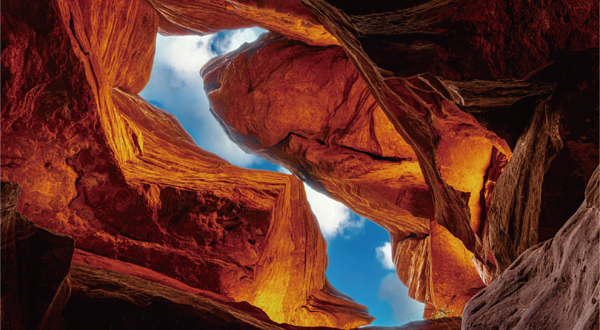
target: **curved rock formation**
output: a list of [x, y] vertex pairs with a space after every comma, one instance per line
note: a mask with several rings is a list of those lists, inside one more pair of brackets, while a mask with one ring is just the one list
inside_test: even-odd
[[[4, 48], [2, 54], [3, 76], [2, 101], [2, 178], [20, 183], [24, 191], [17, 207], [38, 225], [73, 236], [77, 248], [137, 265], [170, 277], [194, 288], [213, 292], [260, 307], [276, 322], [303, 325], [325, 325], [349, 329], [372, 321], [365, 307], [341, 296], [327, 281], [324, 274], [327, 264], [325, 242], [307, 202], [301, 181], [287, 174], [240, 169], [197, 147], [173, 116], [151, 105], [133, 93], [140, 91], [149, 77], [159, 16], [145, 3], [137, 1], [112, 6], [110, 1], [84, 6], [75, 1], [52, 1], [33, 12], [23, 11], [13, 2], [2, 12]], [[54, 39], [52, 44], [41, 42], [49, 34]], [[41, 19], [39, 15], [56, 20]]]
[[[589, 43], [564, 43], [564, 35], [549, 31], [554, 50], [530, 50], [527, 56], [540, 56], [549, 60], [500, 67], [493, 65], [487, 42], [511, 49], [519, 45], [503, 42], [504, 34], [487, 34], [477, 27], [472, 33], [484, 36], [490, 40], [469, 45], [467, 58], [485, 58], [478, 67], [446, 59], [440, 44], [453, 48], [452, 40], [469, 39], [455, 25], [455, 17], [436, 10], [456, 8], [453, 2], [366, 8], [343, 3], [307, 0], [302, 2], [315, 12], [325, 27], [341, 41], [345, 54], [334, 47], [322, 48], [310, 47], [275, 36], [266, 36], [252, 45], [212, 60], [202, 71], [212, 110], [232, 139], [245, 149], [284, 166], [318, 190], [327, 193], [390, 231], [393, 242], [405, 242], [395, 248], [399, 276], [409, 287], [411, 296], [425, 302], [435, 301], [434, 290], [422, 282], [443, 286], [441, 281], [426, 281], [432, 275], [431, 242], [419, 241], [429, 233], [422, 220], [434, 220], [459, 239], [474, 255], [475, 267], [466, 262], [465, 269], [476, 267], [485, 283], [490, 283], [524, 250], [538, 242], [538, 235], [548, 239], [562, 226], [569, 211], [559, 211], [554, 201], [567, 198], [566, 210], [576, 203], [582, 180], [587, 180], [597, 163], [597, 142], [597, 130], [575, 123], [578, 116], [590, 123], [598, 123], [591, 97], [598, 80], [589, 77], [582, 81], [575, 77], [597, 67], [590, 58], [597, 53], [597, 36], [587, 29], [576, 32]], [[505, 176], [496, 198], [492, 192], [511, 154], [507, 144], [458, 108], [478, 114], [479, 123], [498, 130], [513, 146], [518, 144], [519, 159], [511, 163], [511, 174]], [[487, 123], [488, 114], [507, 109], [510, 115], [524, 107], [523, 123], [503, 129], [501, 124]], [[565, 174], [555, 172], [569, 162], [580, 168], [575, 187], [564, 190]], [[432, 77], [434, 70], [447, 78], [514, 78], [501, 80], [455, 82]], [[576, 112], [564, 110], [570, 92], [585, 98]], [[597, 21], [595, 14], [578, 11], [577, 21]], [[556, 12], [558, 6], [533, 6], [531, 12]], [[567, 51], [580, 53], [553, 62], [548, 58]], [[485, 7], [480, 4], [463, 20], [476, 21], [478, 12]], [[550, 137], [549, 148], [555, 150], [546, 155], [545, 137], [530, 140], [544, 132]], [[439, 309], [458, 297], [451, 296], [432, 304]], [[509, 29], [528, 31], [532, 28], [520, 21]], [[445, 35], [457, 33], [444, 43], [434, 35]], [[561, 190], [547, 189], [542, 199], [541, 183]], [[575, 127], [581, 136], [575, 139], [568, 127]], [[365, 84], [347, 63], [353, 62]], [[559, 163], [551, 163], [556, 154], [564, 155]], [[436, 23], [421, 24], [419, 19], [429, 18]], [[465, 271], [458, 271], [451, 277], [462, 278]], [[380, 115], [375, 99], [389, 120]], [[460, 292], [474, 294], [462, 284]], [[536, 106], [536, 101], [545, 99], [552, 101]], [[453, 70], [464, 72], [461, 77], [451, 74]], [[502, 12], [490, 19], [504, 19]], [[450, 235], [443, 244], [452, 246]], [[437, 66], [426, 62], [441, 59]], [[578, 84], [577, 93], [567, 90]], [[568, 79], [564, 72], [575, 72]], [[537, 224], [540, 213], [545, 217]], [[417, 10], [424, 16], [413, 16]]]
[[299, 0], [270, 0], [266, 1], [248, 0], [208, 0], [196, 1], [174, 0], [146, 0], [155, 9], [159, 16], [160, 21], [159, 28], [160, 33], [164, 35], [212, 34], [224, 30], [231, 30], [256, 26], [281, 33], [291, 39], [298, 40], [313, 45], [339, 45], [338, 41], [320, 24], [313, 13], [302, 5]]
[[[126, 326], [131, 329], [196, 329], [200, 328], [316, 330], [333, 328], [313, 327], [309, 328], [275, 323], [261, 310], [245, 302], [234, 302], [227, 297], [189, 287], [182, 283], [142, 267], [79, 250], [73, 250], [74, 239], [36, 226], [16, 210], [20, 189], [18, 184], [2, 181], [2, 248], [2, 328], [7, 329], [94, 329], [119, 328]], [[446, 318], [433, 321], [411, 322], [400, 329], [439, 329], [442, 325], [447, 329], [460, 329], [459, 319]]]
[[465, 308], [462, 325], [464, 329], [490, 329], [494, 328], [521, 329], [569, 329], [578, 330], [597, 329], [599, 325], [600, 287], [598, 280], [600, 273], [600, 241], [599, 236], [600, 230], [599, 167], [594, 173], [586, 189], [584, 202], [555, 237], [528, 249], [498, 278], [489, 286], [474, 297]]
[[[273, 35], [264, 37], [250, 46], [214, 59], [203, 68], [202, 73], [212, 110], [233, 141], [245, 149], [284, 166], [315, 188], [346, 204], [356, 212], [376, 222], [390, 232], [395, 248], [398, 274], [416, 300], [460, 311], [468, 299], [483, 285], [471, 260], [472, 255], [443, 227], [432, 223], [434, 204], [413, 150], [397, 132], [375, 101], [340, 47], [311, 47]], [[511, 153], [505, 142], [479, 125], [474, 118], [462, 112], [439, 93], [440, 89], [448, 95], [453, 92], [444, 83], [431, 76], [425, 75], [403, 80], [408, 104], [428, 104], [435, 113], [435, 126], [439, 135], [437, 158], [442, 178], [456, 189], [467, 203], [471, 214], [469, 232], [485, 235], [486, 194], [490, 196], [493, 186]], [[449, 265], [455, 265], [456, 274], [433, 278]], [[404, 245], [409, 243], [424, 246], [415, 250]], [[496, 177], [488, 175], [491, 169], [496, 171]], [[416, 263], [412, 268], [406, 263]]]
[[[585, 266], [598, 263], [597, 186], [591, 184], [583, 207], [567, 222], [584, 198], [583, 191], [598, 163], [598, 1], [524, 3], [519, 0], [484, 1], [372, 2], [357, 3], [332, 0], [270, 1], [162, 0], [107, 1], [55, 0], [44, 2], [7, 0], [2, 2], [1, 177], [21, 184], [22, 196], [17, 204], [15, 184], [2, 184], [2, 323], [11, 328], [172, 327], [176, 325], [274, 329], [301, 326], [359, 327], [372, 321], [365, 308], [334, 289], [324, 276], [327, 262], [325, 241], [311, 212], [300, 179], [279, 173], [241, 169], [197, 147], [175, 118], [137, 96], [149, 80], [156, 34], [201, 34], [257, 25], [274, 31], [253, 44], [214, 60], [202, 69], [213, 110], [232, 139], [249, 150], [288, 168], [299, 178], [390, 230], [397, 273], [415, 299], [428, 303], [425, 317], [459, 316], [468, 299], [492, 282], [466, 306], [464, 327], [530, 328], [535, 326], [586, 329], [598, 327], [598, 274]], [[409, 325], [403, 328], [457, 327], [455, 318]], [[35, 223], [15, 212], [15, 207]]]

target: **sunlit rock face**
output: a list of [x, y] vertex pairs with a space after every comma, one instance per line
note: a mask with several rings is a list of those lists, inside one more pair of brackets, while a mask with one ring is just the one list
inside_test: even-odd
[[326, 45], [339, 44], [337, 40], [319, 23], [315, 15], [297, 0], [240, 0], [228, 1], [204, 0], [200, 1], [178, 0], [148, 0], [147, 2], [155, 9], [159, 17], [159, 32], [165, 35], [200, 35], [216, 33], [222, 30], [230, 30], [258, 26], [268, 30], [280, 32], [291, 39], [298, 40], [313, 45]]
[[34, 11], [25, 10], [27, 4], [12, 2], [2, 12], [3, 28], [2, 77], [2, 178], [19, 183], [23, 192], [17, 208], [38, 225], [71, 236], [78, 249], [139, 266], [151, 272], [157, 272], [197, 290], [211, 291], [237, 301], [245, 301], [264, 310], [273, 321], [299, 325], [323, 325], [346, 328], [367, 324], [372, 320], [365, 307], [341, 296], [327, 281], [324, 274], [327, 264], [325, 242], [307, 202], [301, 181], [286, 174], [241, 169], [197, 147], [173, 116], [151, 105], [137, 95], [149, 79], [159, 15], [144, 2], [95, 2], [92, 6], [74, 1], [50, 1]]
[[315, 329], [275, 323], [260, 309], [245, 302], [236, 302], [225, 296], [190, 287], [174, 279], [143, 267], [76, 249], [72, 238], [37, 226], [16, 210], [17, 203], [21, 189], [17, 183], [2, 181], [2, 316], [2, 329], [105, 329], [126, 327], [130, 329], [196, 329], [200, 328], [249, 329]]
[[[582, 199], [581, 193], [598, 161], [597, 100], [593, 100], [598, 79], [584, 74], [597, 73], [597, 34], [590, 29], [579, 30], [562, 22], [545, 28], [549, 38], [531, 40], [519, 33], [507, 40], [508, 31], [528, 33], [541, 21], [537, 15], [544, 12], [547, 20], [556, 19], [562, 5], [534, 5], [526, 15], [497, 12], [476, 1], [459, 18], [475, 27], [469, 34], [457, 26], [456, 3], [367, 5], [307, 0], [302, 3], [315, 12], [326, 28], [340, 41], [344, 52], [334, 47], [311, 47], [273, 35], [209, 62], [202, 71], [212, 110], [232, 139], [247, 150], [286, 167], [303, 180], [385, 227], [391, 232], [399, 277], [409, 286], [411, 296], [444, 310], [450, 306], [460, 310], [477, 288], [475, 279], [469, 281], [469, 269], [476, 268], [486, 285], [503, 272], [525, 249], [555, 234]], [[597, 26], [597, 14], [579, 9], [598, 7], [591, 1], [572, 10], [578, 22], [590, 20]], [[443, 262], [436, 267], [436, 260], [455, 260], [435, 253], [437, 243], [458, 260], [473, 255], [473, 263]], [[484, 17], [497, 26], [491, 34], [479, 21]], [[440, 240], [433, 234], [437, 225], [451, 234]], [[524, 52], [521, 63], [513, 60], [512, 51]], [[504, 58], [490, 48], [511, 50]], [[512, 146], [520, 157], [510, 163]], [[460, 292], [467, 299], [459, 299], [448, 292]], [[578, 105], [566, 103], [578, 94]], [[497, 181], [501, 181], [499, 193], [493, 194]], [[501, 177], [507, 163], [511, 173]], [[498, 136], [481, 126], [498, 131]], [[575, 171], [565, 171], [571, 163]]]
[[[297, 177], [389, 230], [397, 273], [415, 299], [429, 303], [424, 317], [461, 315], [466, 304], [464, 327], [597, 329], [598, 294], [597, 274], [583, 266], [597, 264], [597, 192], [592, 184], [583, 205], [585, 187], [598, 163], [598, 2], [450, 1], [421, 2], [269, 1], [102, 1], [58, 0], [46, 1], [2, 1], [2, 179], [18, 183], [23, 190], [17, 203], [15, 183], [2, 184], [2, 328], [50, 328], [59, 323], [68, 329], [122, 327], [145, 329], [162, 320], [161, 327], [187, 326], [292, 329], [296, 326], [358, 327], [372, 321], [365, 308], [334, 289], [324, 276], [327, 263], [325, 243], [306, 200], [301, 180], [285, 174], [241, 169], [196, 146], [174, 117], [137, 96], [149, 80], [157, 32], [174, 35], [201, 34], [257, 25], [273, 31], [255, 43], [211, 62], [202, 70], [213, 111], [233, 140], [245, 148], [290, 169]], [[455, 318], [405, 325], [405, 329], [459, 328]], [[42, 269], [44, 290], [33, 268]], [[41, 240], [45, 249], [28, 249]], [[19, 301], [34, 301], [33, 307], [18, 305]]]
[[[429, 223], [434, 220], [432, 196], [424, 179], [414, 151], [398, 133], [377, 104], [366, 86], [340, 47], [312, 47], [272, 35], [234, 52], [214, 59], [205, 66], [202, 72], [212, 111], [234, 141], [247, 150], [284, 166], [317, 189], [341, 201], [358, 213], [376, 222], [389, 231], [395, 244], [421, 244], [417, 259], [410, 261], [421, 265], [407, 266], [408, 259], [416, 258], [413, 248], [394, 248], [399, 265], [397, 271], [404, 283], [408, 284], [413, 298], [460, 313], [464, 304], [483, 285], [471, 260], [472, 254], [442, 226]], [[505, 142], [479, 125], [473, 117], [461, 111], [437, 90], [452, 94], [450, 89], [434, 77], [427, 75], [402, 80], [409, 104], [426, 104], [434, 109], [436, 125], [440, 138], [437, 159], [443, 179], [454, 186], [471, 209], [470, 232], [484, 232], [485, 193], [490, 193], [496, 178], [490, 178], [489, 171], [496, 166], [499, 173], [511, 153]], [[449, 275], [444, 273], [456, 266], [456, 273]]]
[[[474, 96], [470, 98], [449, 98], [461, 106], [480, 104], [467, 110], [485, 114], [480, 120], [495, 118], [496, 125], [487, 123], [489, 127], [501, 129], [518, 136], [531, 124], [531, 116], [536, 102], [547, 99], [550, 92], [563, 92], [559, 90], [545, 90], [544, 83], [555, 84], [563, 78], [552, 66], [569, 68], [552, 59], [573, 59], [579, 51], [597, 53], [598, 41], [597, 33], [593, 31], [598, 24], [597, 3], [592, 1], [579, 3], [577, 7], [565, 2], [524, 5], [517, 1], [493, 2], [474, 1], [467, 4], [449, 1], [421, 3], [393, 3], [359, 4], [334, 1], [302, 0], [303, 4], [316, 13], [321, 23], [336, 37], [386, 115], [399, 133], [415, 151], [425, 180], [433, 196], [435, 220], [463, 242], [479, 262], [484, 262], [490, 252], [490, 241], [481, 241], [468, 230], [469, 212], [460, 195], [446, 183], [437, 167], [437, 155], [439, 136], [435, 121], [428, 120], [436, 113], [431, 109], [414, 104], [407, 104], [403, 78], [426, 73], [435, 73], [446, 79], [446, 83], [459, 93]], [[540, 187], [547, 169], [540, 163], [551, 164], [552, 157], [541, 157], [530, 163], [521, 165], [538, 167], [537, 179], [523, 183], [525, 187]], [[578, 24], [589, 21], [592, 28], [578, 29], [579, 25], [566, 24], [559, 15], [549, 14], [562, 12], [562, 8], [569, 8]], [[535, 210], [542, 204], [536, 189], [531, 203], [516, 201], [510, 208], [517, 210], [526, 209], [525, 204]], [[510, 220], [506, 217], [496, 222], [490, 222], [492, 227], [509, 229]], [[523, 225], [527, 231], [537, 231], [537, 224], [524, 223], [519, 215], [517, 233]], [[520, 108], [530, 112], [515, 116], [522, 124], [510, 124], [513, 115]], [[597, 132], [583, 130], [586, 139], [596, 141]], [[585, 113], [597, 107], [597, 102], [592, 101], [580, 110]], [[541, 23], [549, 37], [536, 38]], [[490, 208], [497, 204], [505, 206], [509, 204], [500, 197], [495, 204], [492, 197]], [[590, 118], [586, 116], [589, 121], [597, 123], [597, 115]], [[472, 102], [482, 95], [485, 102]], [[448, 80], [466, 80], [454, 85]], [[594, 70], [593, 64], [589, 62], [584, 67]], [[508, 248], [509, 239], [499, 244]], [[492, 267], [481, 267], [484, 272], [490, 271]], [[506, 194], [516, 196], [514, 189]], [[587, 150], [598, 149], [590, 145]], [[564, 116], [576, 115], [563, 112]], [[508, 230], [509, 237], [515, 234]], [[590, 159], [585, 162], [598, 162]]]

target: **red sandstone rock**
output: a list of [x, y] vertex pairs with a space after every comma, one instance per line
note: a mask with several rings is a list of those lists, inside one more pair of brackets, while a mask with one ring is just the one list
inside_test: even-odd
[[[342, 11], [322, 1], [302, 1], [306, 6], [313, 11], [328, 30], [339, 39], [343, 48], [374, 97], [398, 133], [414, 150], [424, 179], [432, 195], [435, 220], [463, 242], [469, 251], [473, 252], [478, 260], [485, 264], [487, 257], [481, 240], [473, 231], [470, 225], [470, 217], [469, 208], [462, 193], [456, 191], [443, 179], [437, 164], [437, 150], [440, 138], [447, 129], [439, 125], [447, 121], [442, 120], [444, 109], [453, 110], [458, 120], [461, 116], [470, 118], [455, 107], [449, 100], [457, 99], [455, 93], [442, 83], [430, 81], [424, 91], [415, 93], [416, 88], [412, 88], [410, 79], [404, 79], [395, 77], [413, 76], [423, 72], [433, 73], [432, 68], [427, 68], [427, 64], [417, 63], [427, 50], [418, 45], [410, 46], [411, 49], [396, 49], [396, 53], [402, 53], [410, 58], [402, 60], [396, 59], [394, 63], [408, 64], [411, 69], [397, 68], [392, 71], [385, 69], [380, 70], [380, 61], [371, 59], [355, 34], [356, 30]], [[431, 108], [423, 98], [435, 100]], [[393, 48], [380, 52], [390, 59], [386, 52], [393, 53]], [[410, 60], [411, 56], [417, 59], [414, 66]]]
[[16, 183], [1, 181], [1, 255], [2, 259], [1, 286], [2, 294], [1, 298], [2, 324], [2, 329], [55, 329], [59, 323], [60, 313], [70, 294], [70, 282], [69, 271], [74, 242], [70, 237], [53, 232], [37, 226], [16, 210], [17, 203], [21, 189]]
[[[197, 147], [173, 116], [152, 106], [132, 92], [140, 91], [149, 77], [157, 23], [157, 15], [144, 2], [121, 3], [115, 6], [102, 2], [86, 7], [75, 1], [52, 1], [29, 13], [12, 3], [2, 11], [3, 32], [2, 145], [2, 178], [19, 182], [24, 190], [17, 207], [37, 224], [73, 236], [77, 248], [147, 268], [197, 289], [210, 291], [262, 308], [274, 321], [302, 325], [327, 325], [349, 328], [367, 324], [372, 320], [365, 307], [337, 295], [324, 276], [327, 263], [325, 242], [306, 200], [301, 182], [285, 174], [240, 169]], [[50, 34], [53, 39], [51, 44], [40, 42]]]
[[554, 238], [534, 246], [527, 250], [489, 286], [474, 297], [465, 308], [463, 319], [463, 329], [489, 329], [501, 327], [507, 329], [566, 329], [580, 330], [597, 329], [599, 324], [599, 312], [600, 286], [598, 282], [599, 273], [600, 247], [599, 235], [600, 229], [600, 201], [598, 193], [599, 168], [597, 168], [588, 185], [584, 202]]
[[148, 0], [147, 2], [155, 9], [160, 18], [159, 31], [165, 35], [210, 34], [225, 30], [232, 30], [257, 26], [286, 35], [290, 39], [299, 40], [312, 45], [335, 45], [339, 44], [335, 38], [323, 28], [312, 12], [307, 9], [297, 0], [270, 0], [266, 1], [248, 0], [207, 0], [197, 1], [175, 0]]
[[[381, 110], [341, 49], [336, 47], [310, 47], [275, 36], [266, 36], [250, 46], [212, 60], [201, 70], [212, 111], [226, 129], [230, 137], [244, 149], [284, 166], [317, 189], [344, 203], [360, 214], [376, 222], [390, 231], [396, 243], [412, 234], [419, 240], [430, 234], [429, 221], [434, 219], [431, 196], [412, 149], [397, 132]], [[470, 232], [484, 233], [486, 202], [480, 193], [487, 190], [488, 196], [497, 177], [488, 177], [487, 172], [496, 162], [491, 153], [511, 156], [505, 143], [438, 93], [438, 89], [450, 90], [442, 83], [429, 75], [403, 80], [407, 103], [416, 104], [426, 103], [436, 114], [435, 124], [440, 138], [437, 159], [443, 179], [453, 185], [470, 207]], [[412, 260], [416, 268], [406, 266], [404, 258], [414, 258], [412, 249], [395, 249], [399, 256], [398, 275], [410, 288], [411, 296], [423, 302], [430, 302], [439, 308], [449, 304], [458, 316], [465, 302], [483, 285], [471, 260], [471, 254], [451, 235], [437, 233], [432, 236], [435, 244], [419, 249], [421, 261]], [[440, 272], [424, 268], [441, 262], [440, 268], [455, 267], [456, 274], [432, 280], [432, 275]], [[430, 258], [431, 249], [448, 250], [444, 257], [436, 254], [437, 262]], [[496, 169], [501, 172], [505, 162]], [[460, 291], [462, 298], [454, 297]]]
[[66, 329], [102, 329], [127, 327], [133, 329], [196, 329], [200, 328], [247, 329], [306, 329], [308, 328], [279, 325], [264, 316], [258, 318], [250, 311], [236, 308], [228, 304], [191, 293], [177, 290], [171, 287], [136, 277], [115, 272], [110, 270], [77, 264], [71, 267], [72, 294], [62, 313]]
[[[72, 275], [78, 279], [70, 305], [62, 314], [74, 328], [109, 325], [148, 328], [139, 315], [166, 319], [164, 310], [179, 323], [265, 328], [273, 325], [251, 303], [262, 308], [274, 321], [305, 325], [359, 326], [371, 320], [363, 306], [342, 298], [323, 276], [326, 265], [325, 246], [298, 180], [285, 175], [239, 169], [197, 147], [173, 117], [136, 96], [149, 79], [156, 34], [197, 34], [258, 25], [311, 45], [343, 45], [339, 47], [311, 48], [300, 42], [269, 39], [268, 52], [249, 46], [255, 55], [232, 64], [265, 63], [264, 72], [250, 70], [211, 80], [227, 86], [227, 77], [235, 77], [243, 88], [233, 94], [272, 104], [273, 119], [250, 107], [247, 119], [256, 125], [228, 130], [233, 137], [250, 148], [291, 167], [296, 175], [384, 225], [392, 234], [398, 274], [415, 298], [456, 312], [479, 287], [475, 266], [487, 284], [491, 280], [495, 261], [487, 251], [498, 251], [499, 273], [537, 239], [551, 238], [583, 198], [580, 193], [598, 162], [597, 1], [525, 3], [517, 0], [419, 3], [367, 2], [363, 4], [301, 0], [310, 10], [294, 2], [207, 1], [190, 4], [179, 0], [87, 3], [79, 0], [55, 0], [43, 3], [2, 1], [2, 178], [21, 182], [24, 194], [16, 207], [38, 224], [73, 236], [84, 251], [75, 258], [135, 276], [77, 265]], [[495, 309], [467, 309], [467, 327], [486, 325], [529, 328], [541, 324], [562, 327], [597, 328], [597, 273], [574, 278], [583, 267], [571, 258], [551, 270], [538, 265], [540, 247], [528, 250], [490, 289], [473, 300], [497, 302]], [[53, 279], [48, 291], [28, 297], [39, 302], [30, 312], [6, 301], [16, 298], [5, 280], [16, 281], [14, 257], [3, 236], [3, 280], [3, 321], [54, 326], [68, 297], [64, 263], [41, 262]], [[556, 261], [564, 256], [554, 246], [564, 241], [567, 251], [583, 258], [597, 255], [597, 235], [586, 241], [597, 218], [597, 198], [589, 198], [575, 230], [571, 220], [543, 255]], [[305, 95], [291, 100], [279, 99], [281, 87], [270, 90], [249, 84], [258, 75], [276, 72], [290, 95]], [[560, 301], [552, 293], [565, 291], [563, 282], [551, 285], [535, 276], [523, 277], [514, 271], [556, 276], [574, 283]], [[101, 313], [83, 320], [97, 303], [125, 316], [116, 321]], [[530, 138], [540, 132], [552, 137], [559, 156], [536, 147], [547, 142]], [[500, 175], [511, 153], [498, 136], [517, 147], [507, 175]], [[16, 259], [23, 269], [40, 264], [37, 258]], [[566, 313], [556, 313], [556, 300], [568, 305]], [[498, 135], [489, 133], [460, 109], [473, 113], [479, 123]], [[514, 173], [533, 174], [514, 184]], [[319, 99], [306, 96], [305, 88], [313, 88]], [[507, 288], [516, 288], [514, 295], [502, 301]], [[464, 246], [476, 254], [474, 267]], [[89, 287], [103, 291], [102, 296], [90, 295]], [[546, 106], [534, 111], [536, 102], [546, 99]], [[543, 122], [547, 113], [561, 122]], [[526, 302], [524, 313], [510, 309]], [[503, 239], [490, 238], [490, 233], [506, 233]], [[192, 295], [199, 292], [226, 303]], [[238, 134], [238, 130], [258, 128], [254, 132]], [[432, 318], [437, 310], [429, 309], [425, 315]], [[219, 60], [225, 62], [238, 54], [231, 54]], [[299, 112], [276, 112], [300, 107]], [[441, 326], [426, 321], [418, 326]], [[265, 127], [279, 119], [274, 130]], [[541, 298], [531, 301], [531, 291]], [[149, 297], [160, 290], [161, 298]]]
[[[517, 101], [518, 95], [508, 96], [506, 92], [495, 92], [499, 104], [515, 102], [507, 115], [499, 114], [478, 118], [497, 119], [501, 125], [486, 125], [502, 128], [503, 124], [512, 120], [511, 114], [523, 109], [531, 113], [537, 99], [545, 97], [543, 84], [559, 82], [564, 77], [557, 73], [556, 67], [565, 69], [563, 65], [550, 65], [555, 57], [577, 62], [581, 57], [576, 52], [597, 54], [598, 38], [594, 30], [598, 25], [598, 12], [596, 2], [587, 2], [576, 5], [567, 2], [524, 4], [517, 1], [504, 1], [491, 4], [477, 1], [462, 5], [450, 2], [407, 4], [381, 2], [367, 5], [318, 0], [301, 0], [304, 4], [316, 14], [320, 21], [339, 41], [374, 96], [398, 132], [414, 149], [426, 181], [435, 201], [436, 221], [462, 240], [469, 249], [475, 253], [479, 267], [488, 278], [492, 267], [483, 263], [489, 256], [490, 243], [484, 233], [482, 242], [468, 231], [466, 209], [459, 196], [443, 182], [434, 157], [438, 150], [439, 128], [427, 119], [434, 111], [406, 104], [407, 95], [400, 78], [425, 72], [438, 74], [451, 79], [474, 79], [523, 78], [523, 81], [486, 82], [474, 81], [453, 85], [447, 81], [448, 87], [457, 93], [441, 93], [456, 104], [470, 107], [474, 104], [460, 97], [459, 85], [471, 92], [476, 91], [488, 93], [496, 88], [511, 90], [520, 83], [528, 90], [519, 92], [524, 98]], [[517, 116], [519, 123], [509, 128], [509, 133], [518, 135], [531, 121], [527, 112]], [[588, 122], [597, 122], [597, 115], [588, 117], [598, 103], [588, 99], [581, 111]], [[567, 26], [558, 13], [565, 8], [575, 14], [575, 24]], [[586, 130], [585, 125], [572, 125], [583, 127], [583, 140], [597, 141], [597, 130]], [[577, 152], [587, 168], [598, 161]], [[574, 72], [588, 72], [594, 61], [584, 61], [579, 64], [583, 70]], [[556, 195], [573, 196], [576, 189], [550, 194], [556, 202]], [[540, 25], [547, 34], [546, 38], [532, 38]], [[598, 146], [591, 144], [581, 148], [594, 155]], [[552, 219], [548, 227], [554, 227], [562, 221], [546, 212]], [[495, 106], [484, 95], [483, 108]], [[579, 29], [575, 26], [585, 21], [590, 28]], [[578, 113], [567, 121], [571, 124], [577, 122]], [[497, 49], [521, 50], [506, 53]], [[522, 57], [519, 61], [512, 60], [516, 54]], [[554, 93], [559, 95], [564, 90], [554, 89]], [[534, 185], [538, 187], [543, 183], [539, 179]], [[565, 42], [572, 37], [578, 42]], [[478, 23], [485, 16], [485, 25]], [[514, 13], [514, 8], [525, 9]], [[580, 91], [587, 88], [583, 82]], [[569, 204], [576, 200], [569, 197]], [[552, 228], [544, 234], [553, 233]], [[498, 61], [495, 56], [504, 56]], [[505, 193], [514, 195], [514, 190]], [[490, 32], [486, 27], [494, 27]]]
[[434, 71], [441, 77], [454, 80], [470, 80], [474, 79], [493, 80], [507, 78], [521, 78], [567, 54], [598, 47], [598, 2], [590, 0], [574, 2], [564, 0], [552, 2], [530, 2], [517, 0], [477, 1], [401, 2], [384, 1], [362, 2], [331, 0], [300, 0], [314, 12], [325, 28], [335, 36], [354, 59], [363, 64], [358, 66], [360, 72], [367, 62], [354, 56], [360, 52], [369, 57], [383, 76], [390, 74], [399, 77]]

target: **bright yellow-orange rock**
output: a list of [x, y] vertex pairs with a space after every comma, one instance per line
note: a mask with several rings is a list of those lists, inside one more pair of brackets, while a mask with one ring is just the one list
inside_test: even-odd
[[[18, 185], [2, 182], [2, 328], [52, 328], [58, 321], [70, 328], [88, 328], [90, 313], [111, 325], [142, 328], [167, 315], [172, 324], [205, 321], [218, 327], [294, 328], [289, 325], [274, 325], [257, 306], [278, 322], [351, 328], [370, 322], [365, 308], [336, 291], [323, 275], [327, 264], [325, 245], [298, 179], [281, 174], [240, 169], [197, 147], [173, 117], [136, 96], [150, 78], [156, 34], [201, 34], [257, 25], [288, 37], [265, 36], [261, 41], [212, 62], [204, 71], [214, 110], [232, 137], [247, 149], [288, 167], [295, 175], [390, 230], [397, 275], [408, 286], [410, 296], [427, 303], [426, 318], [460, 315], [466, 300], [497, 275], [503, 274], [467, 305], [463, 322], [466, 328], [486, 329], [508, 324], [520, 328], [598, 329], [597, 288], [597, 261], [598, 187], [586, 181], [597, 182], [598, 146], [598, 1], [536, 1], [390, 1], [356, 2], [313, 0], [288, 0], [166, 0], [100, 1], [66, 0], [33, 1], [6, 0], [2, 2], [2, 178], [20, 183], [24, 191], [17, 205]], [[460, 329], [460, 319], [413, 323], [401, 328]], [[15, 207], [41, 225], [73, 236], [79, 249], [70, 265], [74, 239], [33, 226]], [[505, 143], [458, 108], [475, 114], [480, 123], [516, 146], [513, 159]], [[567, 297], [565, 313], [556, 313], [556, 291]], [[123, 317], [105, 316], [116, 304]]]
[[285, 35], [291, 39], [298, 40], [313, 45], [339, 45], [338, 41], [320, 24], [313, 13], [307, 9], [297, 0], [270, 0], [266, 1], [248, 0], [203, 0], [199, 1], [181, 0], [148, 0], [147, 2], [156, 10], [160, 17], [159, 30], [161, 34], [170, 35], [205, 34], [215, 33], [224, 30], [230, 30], [257, 26], [271, 31], [275, 31]]
[[37, 11], [24, 11], [15, 4], [2, 11], [3, 32], [2, 145], [2, 179], [19, 183], [23, 189], [17, 209], [41, 226], [72, 236], [78, 249], [139, 266], [134, 275], [165, 283], [177, 283], [178, 289], [189, 287], [216, 293], [237, 301], [245, 301], [264, 310], [273, 321], [297, 325], [351, 328], [367, 324], [372, 320], [365, 307], [341, 296], [328, 282], [324, 274], [327, 266], [326, 244], [307, 202], [301, 181], [292, 176], [272, 172], [241, 169], [198, 147], [173, 116], [151, 105], [136, 94], [149, 79], [159, 15], [143, 1], [100, 1], [90, 5], [82, 1], [54, 0], [39, 6]]
[[[458, 316], [467, 300], [484, 286], [471, 259], [473, 254], [466, 249], [460, 240], [440, 226], [430, 227], [430, 221], [434, 219], [434, 201], [412, 147], [402, 138], [378, 105], [365, 84], [340, 47], [311, 47], [274, 35], [263, 37], [251, 45], [214, 59], [203, 68], [202, 73], [213, 113], [222, 123], [231, 138], [244, 149], [286, 167], [316, 189], [331, 196], [390, 231], [393, 238], [398, 275], [409, 288], [410, 295], [423, 302], [433, 303], [435, 309], [450, 308], [455, 311], [452, 315]], [[492, 169], [499, 171], [506, 163], [497, 164], [496, 155], [510, 156], [511, 152], [505, 142], [479, 125], [475, 119], [447, 100], [453, 91], [443, 83], [429, 74], [396, 81], [397, 87], [405, 97], [403, 101], [417, 109], [427, 107], [433, 115], [428, 121], [435, 126], [438, 143], [436, 157], [441, 177], [468, 205], [471, 217], [469, 232], [481, 239], [485, 234], [486, 192], [490, 193], [495, 179], [487, 174]]]

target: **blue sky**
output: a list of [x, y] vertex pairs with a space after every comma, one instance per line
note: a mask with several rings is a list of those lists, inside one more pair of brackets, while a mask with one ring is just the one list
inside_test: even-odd
[[[355, 214], [342, 204], [332, 200], [305, 185], [308, 200], [328, 243], [329, 267], [326, 274], [332, 284], [339, 290], [351, 296], [354, 300], [367, 306], [371, 315], [377, 318], [372, 325], [400, 325], [413, 320], [421, 320], [424, 306], [408, 297], [408, 290], [397, 278], [391, 258], [391, 251], [388, 232], [377, 225]], [[151, 79], [140, 95], [153, 104], [176, 115], [183, 125], [200, 147], [217, 154], [240, 167], [288, 172], [253, 155], [247, 154], [229, 140], [220, 126], [208, 110], [208, 104], [199, 72], [201, 67], [211, 58], [236, 49], [244, 43], [254, 41], [264, 30], [253, 28], [230, 31], [223, 31], [215, 35], [203, 36], [168, 37], [158, 36], [156, 54]]]

